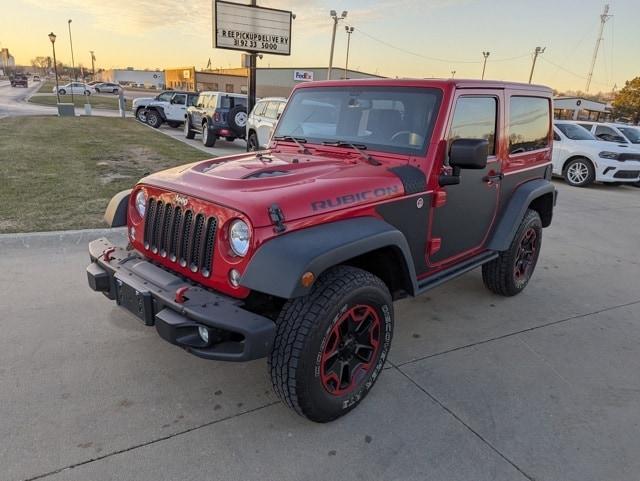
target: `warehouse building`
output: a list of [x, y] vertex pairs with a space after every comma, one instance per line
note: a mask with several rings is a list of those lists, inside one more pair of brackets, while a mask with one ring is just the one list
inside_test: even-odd
[[96, 75], [96, 81], [118, 83], [122, 85], [126, 85], [143, 86], [147, 88], [163, 89], [165, 85], [165, 81], [164, 72], [157, 70], [138, 70], [131, 67], [124, 69], [111, 69], [98, 72]]
[[554, 118], [558, 120], [594, 121], [605, 122], [610, 121], [612, 116], [611, 111], [611, 106], [608, 104], [577, 97], [555, 97], [553, 101], [554, 105]]
[[[205, 91], [203, 90], [222, 91], [232, 93], [247, 93], [247, 83], [248, 68], [234, 68], [198, 71], [193, 67], [165, 69], [166, 88]], [[298, 83], [310, 81], [327, 79], [327, 68], [286, 68], [258, 68], [256, 72], [256, 94], [259, 98], [274, 96], [287, 97], [291, 91]], [[383, 78], [377, 75], [348, 69], [346, 77], [351, 79], [362, 78]], [[332, 79], [345, 79], [345, 69], [335, 68], [332, 72]]]

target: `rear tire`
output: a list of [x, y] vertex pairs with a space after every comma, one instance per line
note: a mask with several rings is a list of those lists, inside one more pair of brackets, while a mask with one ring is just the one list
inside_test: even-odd
[[277, 395], [289, 408], [315, 422], [328, 422], [343, 416], [358, 405], [368, 393], [381, 373], [390, 348], [393, 331], [393, 311], [392, 298], [386, 285], [378, 278], [369, 272], [349, 266], [339, 266], [329, 270], [318, 279], [308, 295], [288, 301], [284, 306], [276, 322], [277, 326], [273, 348], [269, 358], [269, 365], [273, 387]]
[[535, 269], [540, 251], [542, 236], [542, 223], [538, 212], [528, 209], [507, 251], [501, 252], [498, 258], [483, 265], [482, 270], [482, 276], [485, 286], [496, 294], [509, 297], [520, 293], [527, 285]]
[[209, 131], [207, 122], [206, 121], [203, 125], [202, 136], [202, 140], [203, 144], [207, 147], [212, 147], [215, 145], [216, 141], [216, 136]]
[[595, 179], [595, 170], [593, 164], [586, 158], [581, 157], [570, 160], [565, 166], [563, 174], [565, 181], [570, 185], [576, 187], [585, 187], [591, 184]]
[[147, 124], [155, 128], [159, 128], [163, 122], [161, 116], [160, 118], [160, 114], [155, 110], [153, 109], [146, 112], [146, 120]]

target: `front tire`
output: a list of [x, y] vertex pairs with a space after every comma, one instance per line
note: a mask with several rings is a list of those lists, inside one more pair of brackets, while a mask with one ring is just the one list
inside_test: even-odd
[[147, 124], [154, 128], [158, 128], [160, 127], [162, 123], [162, 119], [159, 114], [156, 110], [150, 110], [146, 112], [146, 120]]
[[66, 90], [64, 89], [60, 89], [59, 92], [60, 95], [66, 95]]
[[566, 182], [570, 185], [576, 187], [585, 187], [593, 183], [595, 179], [595, 170], [593, 164], [588, 159], [580, 157], [581, 158], [576, 158], [568, 162], [565, 167], [563, 175]]
[[482, 266], [482, 276], [485, 286], [496, 294], [509, 297], [520, 293], [527, 285], [534, 271], [540, 252], [542, 236], [542, 223], [538, 212], [528, 209], [508, 250], [500, 253], [499, 257], [487, 263]]
[[392, 299], [387, 287], [379, 278], [364, 270], [347, 266], [338, 266], [328, 271], [318, 279], [308, 295], [288, 301], [283, 308], [276, 322], [277, 326], [273, 348], [269, 358], [269, 365], [273, 388], [280, 399], [289, 407], [302, 416], [316, 422], [327, 422], [337, 419], [356, 407], [368, 393], [380, 374], [389, 352], [393, 331], [393, 310]]
[[135, 115], [137, 120], [143, 123], [146, 123], [146, 118], [145, 109], [142, 107], [141, 107], [136, 110], [136, 115]]

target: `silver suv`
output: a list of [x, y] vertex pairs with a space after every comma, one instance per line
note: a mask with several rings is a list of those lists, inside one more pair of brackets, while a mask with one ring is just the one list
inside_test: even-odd
[[275, 97], [261, 99], [256, 103], [247, 120], [247, 151], [254, 151], [266, 148], [274, 131], [276, 123], [283, 111], [287, 101], [285, 98]]

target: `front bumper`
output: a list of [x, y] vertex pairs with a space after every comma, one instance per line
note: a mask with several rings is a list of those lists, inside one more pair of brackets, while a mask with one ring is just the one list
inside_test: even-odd
[[[89, 248], [91, 263], [87, 268], [89, 286], [135, 314], [147, 325], [155, 325], [158, 334], [164, 339], [201, 358], [228, 361], [246, 361], [264, 357], [271, 351], [276, 326], [272, 320], [242, 308], [242, 301], [204, 289], [146, 260], [136, 252], [117, 247], [102, 237], [90, 243]], [[198, 334], [198, 327], [207, 327], [209, 332], [209, 342], [205, 343]]]
[[628, 182], [633, 183], [638, 181], [640, 176], [640, 162], [634, 161], [619, 161], [611, 159], [599, 159], [596, 171], [596, 181], [601, 182]]

